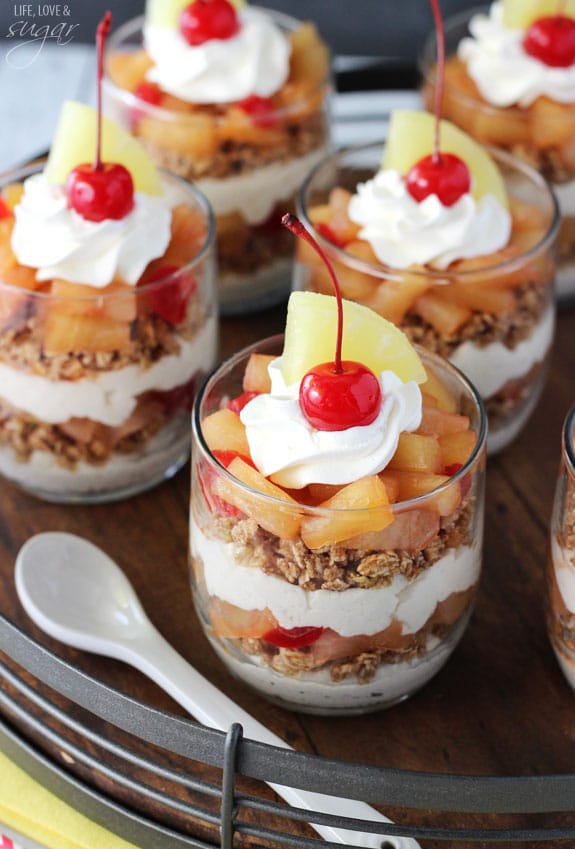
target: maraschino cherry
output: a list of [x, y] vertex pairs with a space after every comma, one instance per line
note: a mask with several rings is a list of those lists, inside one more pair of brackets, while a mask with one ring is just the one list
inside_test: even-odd
[[335, 357], [334, 361], [315, 366], [306, 373], [300, 382], [299, 401], [303, 415], [312, 426], [321, 431], [339, 431], [352, 427], [369, 425], [376, 419], [381, 407], [381, 389], [379, 381], [373, 372], [361, 363], [341, 359], [343, 334], [343, 306], [340, 288], [331, 264], [316, 241], [295, 216], [286, 213], [281, 221], [292, 233], [305, 239], [317, 252], [327, 267], [333, 282], [337, 304], [337, 331]]
[[75, 210], [82, 218], [94, 222], [99, 222], [110, 219], [117, 220], [124, 218], [134, 207], [134, 189], [133, 180], [129, 170], [119, 163], [102, 163], [101, 156], [102, 115], [101, 93], [103, 70], [103, 52], [105, 41], [111, 27], [111, 13], [108, 11], [98, 26], [96, 35], [98, 68], [97, 77], [97, 129], [96, 154], [94, 163], [86, 163], [78, 165], [69, 174], [66, 186], [68, 207]]
[[534, 21], [528, 29], [523, 40], [523, 47], [526, 53], [550, 67], [569, 67], [575, 63], [575, 20], [562, 13], [564, 6], [564, 0], [558, 4], [557, 14], [540, 18]]
[[407, 191], [417, 202], [421, 202], [431, 195], [436, 195], [444, 206], [452, 206], [465, 194], [469, 192], [471, 187], [471, 178], [469, 170], [465, 162], [455, 155], [440, 152], [440, 120], [443, 96], [445, 57], [445, 39], [442, 19], [438, 0], [430, 0], [434, 16], [437, 40], [437, 77], [435, 99], [435, 132], [433, 153], [418, 161], [410, 170], [406, 178]]
[[238, 16], [234, 6], [227, 0], [195, 0], [182, 10], [179, 21], [180, 31], [185, 40], [192, 46], [197, 46], [213, 39], [226, 40], [237, 34], [240, 28]]

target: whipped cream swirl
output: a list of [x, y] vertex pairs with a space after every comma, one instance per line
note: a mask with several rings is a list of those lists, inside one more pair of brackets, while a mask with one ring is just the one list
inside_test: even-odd
[[144, 45], [155, 65], [147, 72], [147, 79], [158, 84], [163, 90], [187, 102], [202, 103], [222, 103], [240, 100], [250, 95], [269, 97], [279, 90], [288, 78], [291, 46], [289, 41], [268, 15], [260, 10], [247, 7], [238, 11], [240, 29], [236, 35], [226, 40], [211, 39], [198, 46], [190, 46], [178, 29], [150, 26], [144, 27]]
[[379, 261], [392, 268], [405, 269], [414, 264], [422, 265], [426, 264], [438, 269], [445, 269], [455, 260], [488, 254], [507, 245], [511, 231], [511, 216], [493, 195], [485, 195], [477, 202], [469, 192], [451, 206], [444, 206], [435, 194], [418, 203], [407, 190], [404, 178], [396, 170], [386, 169], [377, 173], [374, 178], [358, 186], [350, 201], [348, 212], [350, 219], [361, 226], [359, 237], [369, 242]]
[[122, 219], [93, 222], [84, 219], [75, 211], [68, 208], [65, 186], [50, 184], [44, 174], [31, 175], [24, 183], [24, 194], [15, 209], [15, 224], [12, 236], [12, 247], [19, 263], [38, 269], [36, 276], [39, 281], [57, 278], [98, 288], [106, 287], [117, 276], [130, 285], [135, 285], [149, 262], [164, 254], [170, 239], [171, 209], [164, 198], [135, 192], [133, 210]]
[[527, 107], [542, 95], [561, 103], [575, 103], [575, 65], [566, 68], [550, 67], [525, 52], [522, 43], [525, 32], [521, 29], [508, 29], [503, 22], [503, 2], [493, 2], [487, 15], [478, 13], [472, 17], [469, 26], [471, 36], [462, 40], [458, 48], [458, 56], [467, 66], [468, 73], [476, 84], [483, 98], [494, 106], [505, 107], [516, 105]]
[[361, 477], [378, 473], [386, 467], [396, 450], [400, 434], [404, 431], [417, 430], [421, 420], [421, 392], [414, 380], [404, 384], [392, 371], [384, 371], [381, 375], [382, 405], [378, 416], [370, 425], [353, 427], [342, 431], [318, 431], [304, 417], [299, 404], [299, 382], [287, 387], [281, 372], [281, 361], [278, 357], [268, 367], [272, 383], [271, 393], [258, 395], [243, 408], [240, 417], [245, 427], [251, 455], [256, 467], [266, 476], [272, 476], [275, 483], [287, 488], [299, 489], [310, 483], [341, 484], [350, 483]]

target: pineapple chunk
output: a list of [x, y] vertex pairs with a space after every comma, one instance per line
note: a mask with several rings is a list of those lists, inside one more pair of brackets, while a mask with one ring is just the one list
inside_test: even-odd
[[[268, 480], [258, 471], [237, 457], [228, 466], [229, 472], [253, 491], [248, 490], [223, 477], [217, 477], [213, 483], [213, 488], [217, 496], [231, 504], [257, 522], [261, 527], [282, 539], [291, 539], [298, 535], [301, 519], [297, 503], [285, 491]], [[262, 498], [263, 494], [269, 498]]]
[[[443, 468], [438, 438], [434, 435], [403, 432], [399, 438], [397, 449], [387, 468], [389, 470], [413, 471], [431, 473], [437, 473]], [[400, 491], [400, 498], [403, 497]]]
[[101, 289], [96, 290], [92, 287], [57, 278], [52, 283], [50, 292], [52, 296], [48, 309], [69, 315], [80, 315], [105, 316], [116, 321], [129, 323], [135, 319], [137, 314], [136, 298], [133, 287], [118, 281], [114, 281]]
[[421, 389], [425, 405], [429, 403], [428, 397], [434, 399], [438, 409], [446, 413], [457, 413], [457, 404], [455, 399], [445, 382], [434, 372], [428, 369], [426, 382], [422, 384]]
[[503, 0], [503, 24], [510, 29], [527, 29], [537, 18], [559, 14], [559, 6], [561, 9], [561, 14], [570, 17], [575, 17], [575, 0], [565, 0], [560, 4], [555, 0]]
[[435, 435], [440, 436], [444, 434], [451, 434], [469, 430], [469, 417], [453, 413], [447, 413], [442, 411], [435, 407], [427, 405], [424, 401], [422, 409], [422, 420], [417, 432], [423, 434]]
[[230, 409], [224, 408], [214, 412], [204, 418], [201, 427], [204, 438], [211, 451], [225, 450], [236, 451], [245, 456], [251, 456], [245, 432], [245, 428], [237, 414]]
[[439, 436], [439, 443], [441, 454], [441, 461], [444, 468], [458, 464], [465, 465], [469, 459], [475, 447], [477, 440], [476, 434], [470, 430], [450, 433], [445, 432]]
[[132, 345], [129, 324], [105, 317], [98, 317], [90, 315], [68, 315], [57, 310], [50, 310], [45, 317], [44, 328], [43, 347], [46, 354], [52, 355], [71, 352], [88, 352], [92, 353], [121, 351], [129, 349]]
[[396, 475], [399, 484], [400, 500], [403, 501], [430, 494], [425, 503], [421, 505], [421, 509], [433, 511], [443, 517], [450, 516], [459, 506], [461, 502], [461, 488], [458, 482], [453, 482], [441, 492], [434, 493], [432, 492], [451, 480], [448, 475], [405, 471], [391, 471], [391, 470], [387, 473], [391, 476]]
[[355, 549], [388, 551], [392, 550], [421, 551], [437, 536], [440, 528], [440, 515], [435, 511], [420, 509], [409, 509], [395, 514], [394, 522], [381, 531], [369, 531], [346, 541], [346, 547]]
[[209, 617], [212, 626], [219, 638], [259, 638], [277, 626], [276, 620], [268, 610], [254, 610], [248, 611], [231, 604], [216, 597], [211, 597], [209, 604]]
[[[379, 315], [361, 304], [344, 300], [343, 359], [361, 362], [378, 375], [385, 370], [392, 370], [405, 382], [412, 380], [422, 383], [426, 380], [426, 372], [417, 353], [401, 330]], [[332, 361], [335, 353], [337, 306], [335, 297], [309, 292], [292, 292], [289, 301], [281, 369], [286, 383], [290, 385], [301, 379], [310, 368], [320, 363]]]
[[472, 317], [471, 309], [453, 302], [446, 302], [437, 292], [427, 292], [416, 300], [413, 306], [413, 311], [429, 324], [443, 336], [451, 336]]
[[[62, 108], [44, 173], [48, 181], [55, 184], [64, 184], [71, 170], [79, 164], [93, 161], [95, 153], [97, 132], [97, 112], [85, 104], [73, 101], [66, 101]], [[144, 149], [127, 131], [104, 116], [102, 123], [102, 157], [104, 161], [122, 164], [129, 170], [133, 178], [135, 190], [152, 195], [162, 194], [162, 188], [158, 170]]]
[[249, 358], [246, 367], [243, 380], [243, 388], [244, 392], [252, 392], [269, 393], [271, 389], [271, 379], [268, 370], [269, 365], [276, 357], [272, 355], [268, 355], [252, 353]]
[[389, 503], [386, 487], [377, 474], [359, 479], [343, 487], [329, 499], [318, 506], [335, 511], [333, 514], [324, 516], [305, 516], [301, 524], [301, 537], [309, 549], [318, 549], [326, 545], [333, 545], [368, 531], [378, 531], [393, 523], [394, 515]]
[[[435, 121], [433, 114], [412, 110], [396, 110], [392, 114], [382, 162], [382, 166], [387, 169], [394, 169], [405, 175], [416, 162], [433, 152]], [[504, 181], [498, 168], [485, 149], [463, 131], [450, 122], [442, 119], [441, 124], [440, 148], [442, 152], [455, 154], [461, 158], [469, 168], [472, 178], [472, 194], [477, 200], [487, 194], [494, 195], [504, 207], [508, 207], [508, 199]]]

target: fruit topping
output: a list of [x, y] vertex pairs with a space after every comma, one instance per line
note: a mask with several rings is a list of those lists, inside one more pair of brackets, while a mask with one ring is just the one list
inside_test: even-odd
[[152, 286], [149, 292], [149, 299], [153, 310], [160, 316], [172, 324], [180, 324], [186, 316], [188, 302], [191, 296], [197, 288], [197, 284], [193, 276], [188, 272], [180, 271], [178, 266], [164, 266], [157, 269], [143, 280], [147, 284], [158, 282], [158, 286]]
[[430, 0], [435, 22], [437, 42], [437, 78], [435, 104], [435, 129], [432, 153], [414, 164], [407, 175], [406, 182], [407, 190], [418, 203], [435, 194], [444, 206], [451, 206], [471, 190], [471, 174], [466, 162], [453, 153], [449, 154], [442, 152], [440, 143], [441, 127], [441, 115], [445, 70], [445, 42], [443, 25], [438, 0]]
[[550, 67], [569, 67], [575, 63], [575, 20], [564, 15], [558, 14], [536, 19], [528, 29], [523, 40], [523, 47], [526, 53]]
[[120, 220], [130, 213], [134, 205], [134, 185], [131, 173], [125, 166], [119, 163], [102, 162], [101, 152], [102, 126], [102, 100], [101, 96], [103, 69], [103, 54], [104, 44], [111, 27], [111, 13], [108, 11], [98, 26], [96, 35], [97, 49], [97, 109], [96, 154], [94, 164], [83, 163], [72, 169], [67, 178], [66, 187], [68, 206], [85, 219], [94, 222], [99, 222], [110, 219]]
[[238, 16], [232, 4], [226, 0], [195, 0], [182, 10], [179, 21], [181, 34], [191, 46], [197, 46], [213, 39], [226, 40], [236, 35], [240, 28]]
[[369, 425], [376, 419], [381, 407], [381, 390], [379, 381], [373, 371], [358, 361], [342, 360], [343, 322], [343, 306], [340, 288], [332, 266], [321, 248], [296, 217], [288, 213], [281, 221], [289, 230], [309, 243], [321, 257], [329, 272], [334, 286], [337, 306], [337, 331], [334, 361], [313, 366], [302, 378], [299, 394], [300, 406], [305, 417], [312, 426], [319, 430], [338, 431], [352, 427]]
[[11, 218], [13, 214], [10, 208], [4, 199], [4, 198], [0, 197], [0, 219]]
[[274, 106], [273, 101], [269, 98], [253, 94], [238, 102], [238, 105], [244, 112], [250, 116], [252, 121], [255, 126], [264, 127], [273, 127], [277, 122], [274, 112]]
[[288, 629], [278, 625], [261, 636], [261, 639], [278, 647], [295, 649], [310, 645], [317, 641], [324, 632], [325, 628], [310, 626], [296, 627]]

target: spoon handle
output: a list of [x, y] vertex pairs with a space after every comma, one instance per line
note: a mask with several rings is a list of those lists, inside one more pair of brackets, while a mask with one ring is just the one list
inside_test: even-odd
[[[135, 642], [125, 643], [123, 659], [150, 677], [201, 723], [209, 727], [225, 731], [235, 722], [240, 723], [246, 736], [254, 740], [278, 747], [290, 749], [289, 745], [239, 706], [206, 679], [176, 652], [151, 624], [145, 634]], [[311, 811], [315, 810], [346, 817], [370, 820], [376, 823], [390, 823], [389, 819], [364, 802], [340, 798], [280, 785], [269, 783], [276, 793], [292, 806]], [[410, 839], [358, 832], [324, 825], [312, 824], [317, 833], [330, 842], [380, 849], [385, 840], [397, 849], [417, 849], [417, 842]]]

